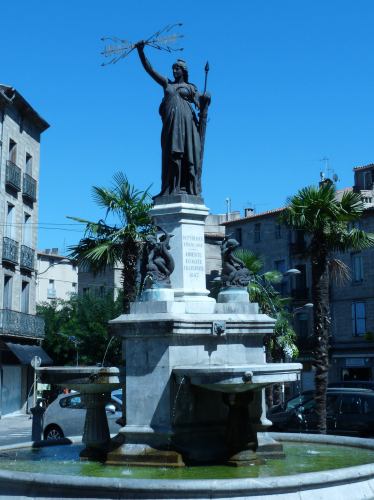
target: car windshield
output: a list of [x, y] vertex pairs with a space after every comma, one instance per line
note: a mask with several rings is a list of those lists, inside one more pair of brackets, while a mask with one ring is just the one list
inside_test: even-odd
[[300, 406], [305, 404], [305, 403], [313, 398], [313, 394], [300, 394], [300, 395], [287, 401], [286, 406], [286, 411], [294, 409]]
[[122, 390], [117, 390], [119, 391], [114, 391], [112, 392], [112, 396], [114, 396], [116, 398], [122, 403]]

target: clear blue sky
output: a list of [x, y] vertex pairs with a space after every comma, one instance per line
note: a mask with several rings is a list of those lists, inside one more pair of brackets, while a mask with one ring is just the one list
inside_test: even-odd
[[[370, 0], [244, 0], [211, 0], [202, 2], [93, 0], [15, 0], [1, 4], [1, 82], [14, 86], [52, 126], [42, 137], [40, 183], [39, 248], [58, 247], [62, 249], [78, 241], [82, 234], [78, 227], [66, 226], [68, 214], [96, 220], [102, 216], [91, 199], [91, 185], [109, 185], [114, 172], [122, 169], [139, 189], [153, 183], [153, 195], [158, 192], [160, 185], [160, 138], [161, 124], [158, 111], [163, 92], [144, 71], [135, 53], [113, 66], [101, 67], [102, 35], [114, 35], [131, 40], [145, 38], [168, 23], [183, 22], [182, 56], [188, 62], [191, 81], [203, 88], [205, 60], [210, 62], [208, 87], [212, 95], [203, 173], [203, 192], [206, 205], [215, 213], [225, 213], [225, 198], [231, 197], [233, 209], [240, 210], [253, 205], [260, 211], [282, 206], [287, 198], [303, 186], [317, 182], [324, 165], [319, 159], [328, 156], [331, 168], [339, 175], [338, 188], [352, 185], [352, 167], [374, 162], [374, 2]], [[171, 66], [177, 55], [149, 49], [146, 53], [157, 70], [171, 78]]]

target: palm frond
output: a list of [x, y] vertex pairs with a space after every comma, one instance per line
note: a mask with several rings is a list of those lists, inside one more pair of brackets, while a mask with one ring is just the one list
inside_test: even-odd
[[242, 260], [246, 268], [254, 275], [259, 274], [262, 269], [264, 264], [262, 258], [249, 250], [243, 249], [239, 249], [234, 252], [235, 256]]
[[330, 275], [336, 284], [339, 286], [345, 285], [351, 279], [351, 275], [350, 268], [342, 260], [335, 258], [329, 260], [329, 271]]

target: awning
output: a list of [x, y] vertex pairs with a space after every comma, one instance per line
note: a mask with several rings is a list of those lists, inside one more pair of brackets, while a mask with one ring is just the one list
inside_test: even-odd
[[21, 364], [26, 365], [30, 364], [35, 355], [41, 357], [41, 364], [46, 365], [53, 364], [52, 360], [44, 350], [40, 346], [34, 345], [28, 345], [5, 342], [6, 345], [19, 360]]

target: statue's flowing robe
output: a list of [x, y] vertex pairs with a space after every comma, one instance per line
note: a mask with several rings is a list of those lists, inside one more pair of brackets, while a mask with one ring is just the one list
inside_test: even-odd
[[[197, 90], [195, 86], [191, 84], [185, 83], [178, 84], [169, 82], [164, 91], [164, 97], [159, 110], [163, 124], [161, 136], [162, 158], [162, 183], [161, 194], [168, 194], [172, 188], [171, 157], [176, 156], [182, 159], [182, 167], [179, 179], [179, 189], [184, 189], [190, 194], [201, 194], [201, 166], [200, 161], [201, 145], [197, 118], [191, 104], [194, 101], [197, 94]], [[192, 182], [187, 181], [189, 177]], [[188, 188], [192, 185], [192, 189]]]

